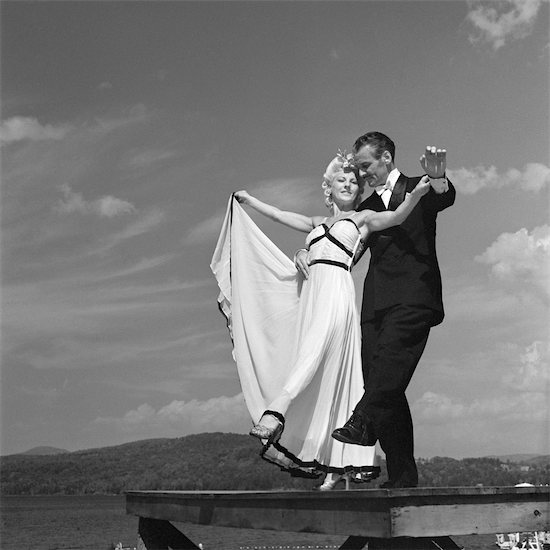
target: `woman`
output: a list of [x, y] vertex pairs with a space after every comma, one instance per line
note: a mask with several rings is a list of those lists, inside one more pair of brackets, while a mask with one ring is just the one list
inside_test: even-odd
[[[239, 371], [245, 399], [253, 418], [260, 418], [249, 433], [264, 442], [262, 457], [295, 475], [317, 477], [323, 473], [327, 474], [320, 490], [331, 490], [341, 480], [367, 481], [378, 475], [375, 448], [347, 445], [331, 438], [332, 430], [348, 418], [363, 389], [360, 347], [360, 332], [354, 285], [350, 271], [362, 243], [372, 231], [379, 231], [401, 223], [430, 187], [426, 177], [394, 212], [354, 211], [360, 200], [362, 185], [350, 156], [340, 153], [327, 167], [322, 185], [330, 215], [309, 217], [298, 213], [286, 212], [263, 202], [243, 191], [234, 194], [235, 199], [273, 220], [307, 234], [306, 241], [311, 263], [308, 280], [299, 281], [293, 263], [282, 260], [274, 250], [275, 246], [263, 234], [243, 253], [236, 252], [243, 241], [260, 232], [250, 219], [240, 232], [234, 229], [241, 211], [234, 206], [230, 209], [231, 243], [230, 271], [233, 302], [249, 304], [239, 308], [239, 316], [232, 315], [230, 330], [240, 323], [246, 323], [247, 307], [253, 307], [258, 298], [262, 303], [255, 333], [249, 325], [238, 338], [234, 335], [236, 366], [246, 362], [249, 368]], [[264, 264], [256, 275], [260, 282], [256, 287], [249, 272], [256, 272], [259, 264]], [[273, 270], [283, 273], [275, 280], [269, 279]], [[239, 287], [240, 277], [248, 277], [248, 283]], [[263, 304], [272, 297], [274, 308]], [[256, 256], [255, 247], [263, 248]], [[244, 340], [246, 352], [241, 351]]]

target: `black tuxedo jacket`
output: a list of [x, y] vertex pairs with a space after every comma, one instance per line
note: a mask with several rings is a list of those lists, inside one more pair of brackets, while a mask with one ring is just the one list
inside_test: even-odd
[[[375, 312], [400, 304], [426, 306], [434, 310], [432, 326], [439, 324], [443, 320], [444, 314], [442, 299], [441, 277], [435, 247], [437, 213], [454, 204], [456, 192], [450, 181], [447, 193], [437, 194], [432, 189], [422, 197], [408, 217], [401, 225], [379, 232], [374, 232], [367, 238], [366, 247], [370, 248], [371, 257], [367, 275], [364, 284], [361, 323], [374, 318]], [[409, 178], [401, 174], [394, 187], [388, 209], [395, 210], [403, 200], [406, 192], [410, 192], [419, 183], [420, 177]], [[357, 210], [385, 211], [386, 207], [378, 194], [374, 192], [361, 203]]]

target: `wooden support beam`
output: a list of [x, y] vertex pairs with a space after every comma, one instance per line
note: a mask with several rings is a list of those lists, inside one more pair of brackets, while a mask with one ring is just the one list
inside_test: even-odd
[[385, 538], [359, 537], [350, 536], [338, 550], [360, 550], [364, 549], [373, 550], [461, 550], [461, 547], [455, 544], [450, 537], [399, 537], [387, 539]]
[[[139, 517], [137, 550], [201, 550], [198, 546], [176, 528], [168, 521]], [[361, 550], [365, 549], [372, 550], [462, 550], [448, 537], [433, 537], [419, 538], [401, 537], [390, 539], [349, 536], [338, 550]]]
[[168, 521], [148, 518], [140, 517], [138, 527], [138, 541], [137, 550], [199, 550], [199, 547], [182, 533]]

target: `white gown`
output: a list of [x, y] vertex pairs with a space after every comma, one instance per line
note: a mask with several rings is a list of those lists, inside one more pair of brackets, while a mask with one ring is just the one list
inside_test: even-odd
[[245, 212], [236, 199], [231, 198], [222, 229], [210, 266], [220, 286], [219, 307], [226, 318], [233, 343], [233, 355], [236, 362], [245, 400], [253, 421], [258, 422], [265, 410], [276, 410], [285, 416], [285, 428], [279, 441], [263, 448], [262, 457], [297, 476], [315, 477], [328, 472], [349, 473], [355, 481], [368, 480], [378, 476], [379, 468], [375, 448], [340, 443], [330, 436], [333, 430], [344, 425], [363, 394], [359, 317], [355, 301], [355, 290], [350, 271], [360, 238], [359, 230], [351, 220], [338, 220], [330, 228], [323, 224], [312, 230], [305, 240], [313, 261], [308, 279], [302, 282], [292, 261], [270, 241]]

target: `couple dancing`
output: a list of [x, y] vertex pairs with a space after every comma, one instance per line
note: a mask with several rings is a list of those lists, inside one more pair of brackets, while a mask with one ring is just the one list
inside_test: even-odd
[[[426, 344], [430, 328], [443, 320], [441, 280], [435, 249], [436, 220], [438, 212], [454, 204], [455, 187], [445, 178], [446, 152], [429, 146], [420, 160], [426, 176], [408, 178], [395, 169], [395, 144], [381, 132], [368, 132], [355, 141], [352, 154], [339, 153], [328, 165], [322, 184], [329, 215], [312, 217], [280, 210], [240, 190], [231, 197], [211, 266], [220, 287], [219, 307], [226, 317], [233, 343], [233, 351], [247, 407], [255, 423], [249, 434], [263, 441], [262, 457], [296, 476], [314, 477], [325, 476], [319, 490], [333, 490], [339, 481], [369, 481], [380, 474], [374, 445], [378, 441], [385, 454], [389, 479], [381, 486], [391, 488], [416, 486], [419, 481], [414, 457], [412, 420], [405, 391]], [[307, 234], [306, 248], [295, 253], [295, 264], [274, 245], [239, 206], [243, 203], [273, 220]], [[351, 269], [368, 247], [372, 255], [364, 286], [361, 317], [357, 311]], [[365, 184], [375, 191], [361, 203], [361, 196]]]

